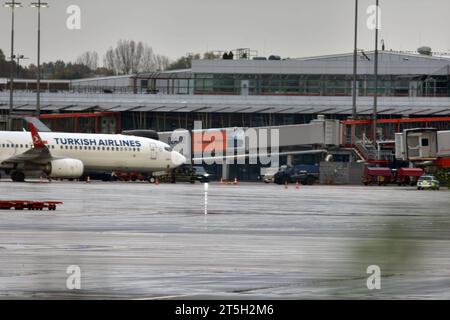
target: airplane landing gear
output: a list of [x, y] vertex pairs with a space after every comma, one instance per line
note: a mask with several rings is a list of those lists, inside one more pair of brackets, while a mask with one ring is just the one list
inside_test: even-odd
[[19, 171], [14, 171], [16, 172], [11, 173], [11, 178], [13, 182], [25, 182], [25, 175], [24, 173]]

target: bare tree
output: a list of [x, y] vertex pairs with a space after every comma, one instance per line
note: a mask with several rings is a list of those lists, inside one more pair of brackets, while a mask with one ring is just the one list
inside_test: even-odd
[[93, 51], [87, 51], [81, 55], [77, 58], [75, 63], [78, 64], [86, 66], [91, 70], [95, 71], [98, 67], [98, 63], [99, 57], [97, 52]]
[[132, 40], [119, 40], [115, 48], [110, 48], [106, 53], [104, 59], [104, 66], [109, 69], [114, 71], [117, 74], [129, 74], [162, 70], [169, 65], [169, 60], [167, 57], [160, 55], [156, 55], [151, 47], [140, 42], [137, 43]]
[[104, 67], [108, 69], [109, 70], [111, 70], [117, 74], [116, 63], [114, 51], [111, 47], [106, 53], [104, 57]]
[[146, 45], [143, 49], [142, 59], [141, 57], [139, 72], [149, 72], [157, 70], [156, 62], [155, 60], [156, 56], [154, 53], [152, 48]]
[[166, 70], [171, 63], [170, 59], [166, 56], [162, 55], [157, 55], [155, 56], [156, 70], [161, 71]]

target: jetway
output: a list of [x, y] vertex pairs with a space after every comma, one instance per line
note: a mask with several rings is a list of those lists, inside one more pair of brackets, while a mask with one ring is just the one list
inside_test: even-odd
[[437, 160], [440, 158], [450, 158], [450, 131], [439, 131], [433, 128], [419, 128], [415, 129], [405, 130], [401, 133], [397, 133], [395, 141], [396, 149], [396, 157], [398, 160], [409, 161], [422, 161]]
[[[230, 149], [240, 148], [244, 145], [247, 152], [252, 151], [252, 145], [248, 140], [252, 138], [250, 131], [259, 138], [262, 131], [268, 132], [267, 142], [267, 147], [272, 147], [273, 138], [271, 134], [278, 135], [276, 140], [278, 149], [284, 152], [331, 147], [339, 147], [342, 142], [342, 127], [339, 120], [328, 120], [319, 115], [318, 119], [314, 120], [307, 124], [276, 126], [249, 128], [223, 128], [203, 130], [191, 130], [193, 131], [182, 130], [174, 132], [159, 132], [159, 139], [173, 147], [187, 138], [191, 139], [192, 151], [203, 151], [214, 143], [215, 150], [225, 152]], [[220, 133], [221, 139], [212, 139], [210, 133], [214, 132]], [[189, 158], [192, 158], [192, 152], [183, 154]]]
[[437, 134], [438, 148], [437, 152], [437, 156], [440, 158], [450, 158], [450, 131], [438, 131]]
[[[226, 128], [202, 130], [182, 130], [171, 132], [159, 132], [159, 139], [175, 148], [195, 164], [203, 163], [208, 164], [213, 160], [218, 165], [222, 167], [218, 169], [223, 179], [229, 179], [230, 167], [234, 164], [245, 165], [258, 165], [262, 167], [267, 164], [262, 163], [261, 158], [268, 159], [277, 159], [275, 166], [277, 167], [281, 164], [292, 164], [295, 158], [310, 154], [319, 159], [318, 163], [323, 160], [319, 155], [327, 155], [327, 148], [337, 149], [341, 144], [342, 131], [340, 121], [336, 120], [327, 120], [323, 115], [314, 120], [307, 124], [248, 128]], [[180, 149], [180, 144], [190, 147]], [[280, 158], [284, 159], [283, 163], [278, 162]]]

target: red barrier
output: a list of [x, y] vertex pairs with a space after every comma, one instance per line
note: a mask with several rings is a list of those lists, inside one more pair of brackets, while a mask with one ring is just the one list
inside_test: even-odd
[[0, 200], [0, 210], [9, 210], [13, 209], [18, 210], [40, 210], [47, 209], [50, 211], [55, 211], [57, 206], [58, 205], [63, 204], [63, 202], [49, 201], [34, 201], [12, 200]]

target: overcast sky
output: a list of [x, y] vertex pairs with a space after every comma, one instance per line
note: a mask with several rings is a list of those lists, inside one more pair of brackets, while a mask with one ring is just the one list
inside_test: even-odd
[[[78, 55], [88, 50], [99, 51], [101, 61], [106, 50], [120, 39], [140, 40], [152, 46], [156, 52], [167, 55], [173, 59], [191, 52], [203, 52], [213, 50], [228, 50], [241, 47], [249, 47], [258, 51], [260, 55], [276, 54], [290, 58], [327, 54], [351, 52], [353, 47], [354, 0], [128, 0], [124, 1], [102, 0], [48, 0], [51, 7], [42, 11], [42, 60], [75, 60]], [[450, 0], [380, 0], [382, 11], [382, 23], [381, 38], [385, 39], [388, 49], [399, 50], [414, 50], [423, 45], [431, 46], [434, 51], [450, 51]], [[28, 8], [29, 2], [23, 1], [24, 7], [16, 10], [16, 51], [31, 58], [27, 63], [36, 61], [36, 9]], [[374, 0], [360, 0], [360, 28], [359, 47], [368, 50], [373, 49], [374, 33], [366, 28], [366, 9]], [[8, 56], [10, 49], [10, 9], [0, 7], [0, 47]], [[81, 9], [81, 30], [69, 30], [66, 26], [66, 21], [69, 16], [66, 12], [69, 5], [78, 5]]]

